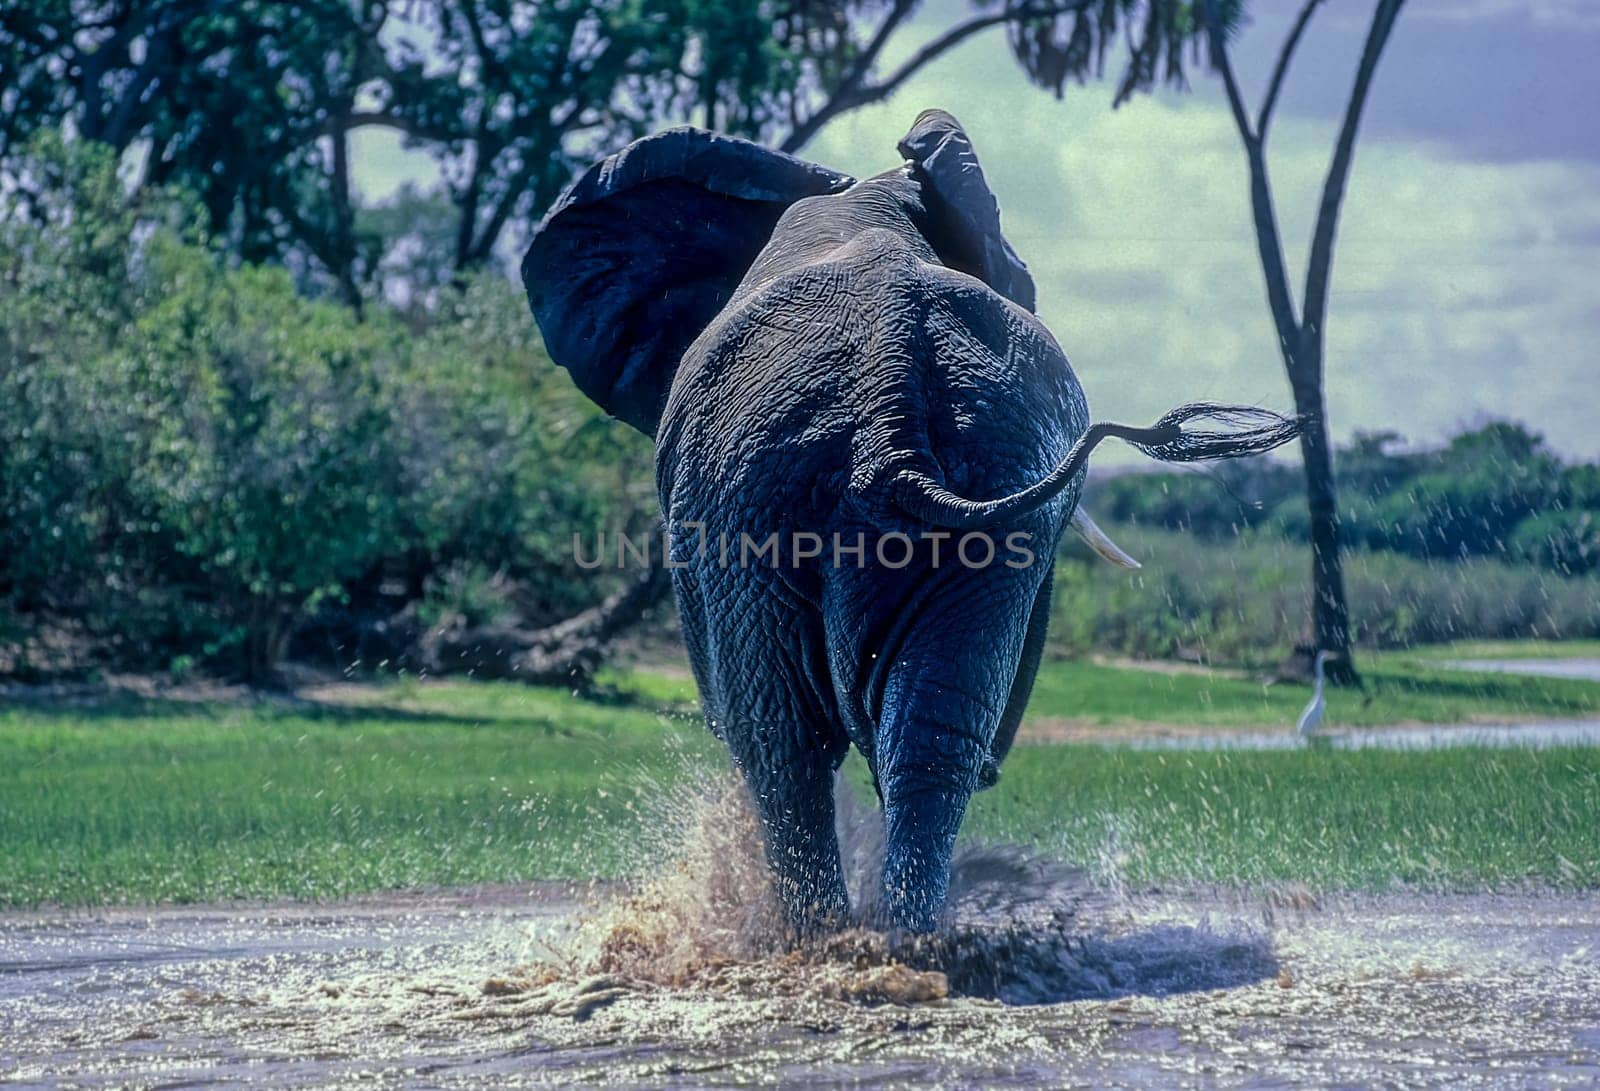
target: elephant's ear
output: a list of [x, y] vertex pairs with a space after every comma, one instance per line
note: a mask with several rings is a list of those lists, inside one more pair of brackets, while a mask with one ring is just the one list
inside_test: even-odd
[[989, 188], [970, 140], [955, 117], [943, 110], [929, 109], [919, 114], [906, 136], [900, 142], [897, 149], [910, 161], [913, 173], [922, 183], [924, 199], [935, 222], [934, 237], [929, 240], [946, 264], [980, 278], [995, 290], [1031, 312], [1035, 309], [1035, 288], [1026, 266], [1001, 233], [998, 203]]
[[609, 413], [652, 436], [681, 355], [725, 304], [767, 241], [781, 213], [800, 197], [840, 191], [854, 182], [850, 177], [749, 142], [685, 126], [644, 138], [593, 166], [566, 191], [537, 229], [521, 266], [530, 305], [552, 359], [570, 372], [580, 389]]

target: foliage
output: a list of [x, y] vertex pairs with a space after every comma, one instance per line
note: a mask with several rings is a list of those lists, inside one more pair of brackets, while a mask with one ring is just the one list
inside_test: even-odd
[[1296, 471], [1288, 464], [1275, 460], [1257, 458], [1223, 462], [1199, 471], [1159, 471], [1146, 469], [1090, 480], [1086, 502], [1096, 515], [1124, 523], [1184, 530], [1203, 538], [1222, 539], [1265, 524], [1285, 501], [1298, 497], [1302, 489]]
[[200, 196], [210, 231], [244, 262], [283, 261], [304, 288], [330, 292], [358, 307], [416, 255], [414, 234], [399, 217], [367, 214], [352, 183], [350, 137], [366, 129], [392, 130], [439, 161], [447, 210], [444, 237], [430, 237], [428, 261], [456, 272], [488, 263], [506, 231], [532, 222], [588, 162], [670, 121], [689, 121], [797, 150], [830, 119], [887, 95], [915, 72], [979, 30], [1005, 25], [1034, 79], [1054, 86], [1102, 68], [1107, 45], [1125, 32], [1135, 44], [1118, 99], [1152, 85], [1164, 56], [1167, 79], [1182, 78], [1175, 59], [1199, 32], [1192, 4], [1173, 0], [977, 0], [938, 37], [880, 80], [873, 77], [885, 49], [922, 5], [921, 0], [313, 0], [41, 0], [0, 6], [0, 163], [8, 164], [35, 133], [69, 122], [80, 136], [127, 154], [131, 175], [143, 186], [180, 185]]
[[1510, 534], [1509, 551], [1513, 556], [1543, 567], [1565, 572], [1600, 572], [1600, 504], [1593, 507], [1579, 510], [1568, 509], [1532, 514], [1517, 524]]
[[[1536, 564], [1567, 575], [1600, 570], [1600, 465], [1563, 463], [1536, 433], [1512, 422], [1493, 422], [1455, 436], [1439, 449], [1404, 449], [1395, 433], [1358, 434], [1335, 462], [1344, 534], [1351, 545], [1427, 559], [1491, 557]], [[1096, 485], [1090, 502], [1096, 511], [1116, 520], [1189, 531], [1216, 540], [1253, 527], [1297, 541], [1308, 540], [1308, 523], [1293, 470], [1280, 462], [1254, 460], [1232, 464], [1206, 474], [1158, 473], [1121, 475]]]
[[285, 270], [225, 264], [206, 244], [186, 204], [154, 189], [126, 197], [107, 152], [41, 147], [38, 162], [59, 176], [43, 200], [3, 217], [0, 258], [11, 288], [0, 297], [0, 591], [12, 614], [79, 618], [117, 660], [159, 665], [176, 653], [233, 661], [256, 677], [275, 667], [296, 624], [327, 602], [344, 602], [392, 581], [418, 592], [435, 571], [470, 560], [526, 584], [529, 612], [557, 617], [595, 601], [604, 586], [572, 583], [566, 528], [613, 518], [643, 522], [642, 443], [624, 439], [579, 399], [541, 351], [516, 291], [498, 279], [475, 280], [417, 330], [382, 312], [361, 323], [347, 308], [299, 296]]
[[[712, 119], [749, 132], [764, 126], [773, 97], [792, 91], [804, 73], [825, 74], [851, 58], [850, 20], [876, 4], [748, 4], [741, 0], [426, 0], [295, 0], [258, 0], [226, 6], [207, 0], [46, 0], [0, 13], [1, 153], [14, 153], [34, 133], [70, 119], [81, 136], [134, 154], [141, 183], [185, 186], [203, 201], [210, 229], [246, 262], [281, 259], [358, 304], [391, 242], [358, 221], [350, 174], [349, 134], [370, 126], [396, 129], [440, 158], [456, 221], [450, 251], [456, 270], [484, 263], [507, 223], [536, 216], [598, 149], [611, 150], [710, 95]], [[720, 100], [740, 104], [737, 111], [713, 108]]]
[[[1058, 653], [1083, 654], [1097, 649], [1150, 658], [1197, 658], [1212, 662], [1251, 662], [1293, 643], [1299, 634], [1309, 587], [1303, 547], [1259, 532], [1219, 541], [1185, 533], [1124, 525], [1107, 531], [1146, 565], [1139, 573], [1120, 573], [1074, 546], [1058, 561], [1051, 633], [1051, 644]], [[1347, 559], [1351, 609], [1357, 640], [1368, 647], [1389, 648], [1462, 639], [1585, 638], [1600, 636], [1600, 576], [1572, 577], [1483, 558], [1456, 562], [1416, 559], [1388, 552], [1355, 552]]]
[[[1062, 98], [1069, 81], [1080, 85], [1104, 75], [1106, 54], [1115, 46], [1126, 45], [1127, 60], [1118, 82], [1112, 106], [1119, 106], [1137, 94], [1153, 90], [1160, 83], [1185, 86], [1185, 62], [1200, 63], [1204, 56], [1203, 5], [1192, 0], [1098, 0], [1058, 14], [1016, 21], [1007, 27], [1011, 53], [1032, 82]], [[1224, 33], [1232, 37], [1244, 20], [1241, 0], [1224, 0], [1216, 6]], [[1006, 6], [1016, 9], [1038, 6], [1028, 0], [1006, 0]]]

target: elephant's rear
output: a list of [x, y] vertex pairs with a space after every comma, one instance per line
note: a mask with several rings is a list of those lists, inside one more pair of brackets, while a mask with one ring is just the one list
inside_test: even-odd
[[738, 297], [686, 352], [665, 407], [657, 444], [658, 481], [669, 517], [757, 516], [762, 532], [789, 528], [826, 533], [840, 524], [867, 519], [880, 531], [919, 529], [893, 508], [888, 483], [902, 468], [934, 469], [966, 496], [1000, 495], [1024, 486], [1050, 469], [1087, 425], [1087, 407], [1066, 357], [1037, 320], [975, 279], [928, 262], [896, 232], [872, 229], [837, 249], [831, 258], [783, 274]]
[[[966, 798], [993, 769], [996, 742], [1033, 639], [1043, 640], [1044, 588], [1071, 494], [980, 535], [949, 535], [895, 508], [890, 482], [905, 467], [935, 471], [967, 496], [1004, 495], [1046, 474], [1088, 424], [1083, 398], [1064, 356], [1035, 320], [973, 279], [921, 261], [891, 237], [863, 238], [833, 259], [777, 279], [714, 324], [684, 358], [657, 445], [663, 504], [676, 533], [698, 547], [691, 525], [703, 526], [711, 546], [676, 575], [690, 647], [716, 718], [728, 723], [760, 707], [763, 694], [748, 692], [753, 674], [777, 692], [796, 725], [792, 734], [766, 735], [762, 750], [793, 754], [808, 745], [837, 758], [847, 736], [869, 757], [902, 844], [943, 844], [954, 836]], [[899, 860], [906, 890], [938, 891], [913, 852]], [[777, 537], [774, 565], [748, 548]], [[756, 731], [735, 730], [735, 749]]]

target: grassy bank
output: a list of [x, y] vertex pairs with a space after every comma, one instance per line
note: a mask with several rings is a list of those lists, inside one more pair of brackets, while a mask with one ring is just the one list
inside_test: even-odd
[[1206, 882], [1251, 885], [1274, 881], [1303, 883], [1317, 889], [1383, 889], [1405, 884], [1446, 890], [1533, 884], [1585, 888], [1600, 886], [1600, 749], [1522, 750], [1453, 749], [1432, 751], [1153, 752], [1078, 746], [1031, 747], [1012, 756], [997, 787], [977, 800], [969, 816], [968, 832], [1033, 841], [1067, 860], [1140, 884]]
[[[1600, 641], [1470, 642], [1390, 652], [1362, 652], [1359, 661], [1365, 689], [1327, 691], [1327, 724], [1331, 727], [1364, 727], [1414, 723], [1500, 722], [1600, 716], [1600, 683], [1449, 668], [1447, 661], [1482, 658], [1600, 658]], [[1064, 659], [1047, 661], [1040, 671], [1028, 710], [1028, 719], [1040, 727], [1064, 723], [1087, 729], [1175, 725], [1219, 729], [1266, 729], [1292, 726], [1309, 697], [1309, 687], [1290, 684], [1264, 685], [1257, 674], [1240, 670], [1207, 670], [1182, 664]], [[688, 708], [695, 702], [695, 687], [686, 670], [602, 673], [601, 681], [647, 704]]]
[[331, 898], [362, 891], [425, 885], [615, 874], [622, 867], [637, 818], [632, 796], [654, 780], [672, 780], [695, 755], [715, 753], [701, 730], [639, 709], [577, 701], [561, 691], [465, 684], [408, 690], [391, 686], [370, 702], [297, 709], [265, 704], [194, 705], [140, 701], [78, 710], [15, 710], [0, 715], [0, 904], [185, 901], [280, 896]]
[[[1303, 544], [1252, 533], [1227, 541], [1144, 527], [1110, 525], [1107, 532], [1146, 566], [1137, 572], [1114, 571], [1074, 545], [1058, 566], [1052, 607], [1051, 646], [1077, 655], [1100, 650], [1147, 657], [1197, 656], [1216, 663], [1270, 662], [1302, 636], [1309, 591], [1308, 555]], [[1345, 558], [1345, 580], [1357, 643], [1363, 648], [1402, 648], [1457, 640], [1600, 639], [1600, 574], [1566, 578], [1550, 570], [1492, 560], [1430, 561], [1383, 551], [1350, 550]]]
[[[653, 710], [693, 696], [689, 682], [655, 673], [621, 678], [630, 694], [607, 703], [577, 699], [563, 692], [493, 684], [344, 687], [312, 703], [116, 701], [79, 707], [31, 706], [0, 711], [0, 906], [191, 901], [244, 897], [333, 898], [362, 891], [440, 884], [617, 875], [638, 859], [637, 844], [660, 788], [726, 762], [694, 717]], [[974, 804], [969, 830], [1041, 843], [1070, 861], [1096, 867], [1109, 860], [1133, 882], [1295, 880], [1320, 886], [1379, 887], [1398, 882], [1467, 887], [1536, 881], [1564, 886], [1600, 886], [1600, 750], [1165, 754], [1073, 745], [1031, 745], [1014, 751], [999, 786]], [[1032, 707], [1035, 717], [1100, 725], [1110, 740], [1140, 722], [1238, 727], [1287, 724], [1306, 692], [1233, 678], [1162, 674], [1081, 663], [1048, 664]], [[1506, 709], [1543, 716], [1600, 710], [1600, 684], [1438, 672], [1397, 658], [1372, 663], [1372, 703], [1337, 693], [1329, 711], [1332, 722], [1378, 722], [1400, 710], [1481, 717]]]
[[[1063, 722], [1082, 728], [1107, 728], [1107, 738], [1115, 739], [1116, 729], [1151, 725], [1197, 726], [1216, 729], [1291, 728], [1309, 697], [1309, 687], [1286, 684], [1266, 685], [1244, 672], [1207, 672], [1152, 665], [1153, 669], [1134, 669], [1079, 660], [1046, 663], [1037, 681], [1027, 716], [1038, 725]], [[1405, 723], [1455, 723], [1572, 718], [1600, 715], [1600, 684], [1567, 679], [1552, 679], [1450, 669], [1433, 659], [1400, 652], [1367, 654], [1360, 662], [1366, 690], [1329, 690], [1326, 697], [1329, 728], [1375, 726]]]
[[1465, 640], [1442, 644], [1420, 646], [1407, 651], [1405, 658], [1416, 661], [1490, 659], [1508, 660], [1521, 659], [1554, 659], [1573, 658], [1600, 659], [1600, 640]]

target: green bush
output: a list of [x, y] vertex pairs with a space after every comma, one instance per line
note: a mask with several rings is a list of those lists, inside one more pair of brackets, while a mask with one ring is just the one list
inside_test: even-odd
[[195, 654], [257, 676], [274, 669], [296, 627], [313, 613], [392, 584], [411, 601], [470, 562], [515, 582], [525, 614], [554, 618], [589, 604], [609, 588], [572, 578], [571, 533], [606, 521], [632, 530], [650, 518], [649, 445], [589, 406], [544, 355], [518, 292], [498, 276], [469, 282], [433, 313], [406, 321], [377, 307], [366, 316], [299, 295], [285, 270], [225, 264], [193, 227], [185, 201], [166, 193], [128, 201], [105, 154], [56, 144], [38, 149], [45, 184], [36, 198], [12, 194], [0, 228], [0, 447], [0, 635], [15, 645], [40, 619], [69, 619], [110, 661], [156, 668]]
[[1584, 510], [1563, 509], [1533, 516], [1518, 524], [1511, 536], [1510, 551], [1514, 557], [1545, 567], [1568, 573], [1579, 573], [1600, 570], [1600, 508]]
[[[1335, 464], [1344, 542], [1352, 549], [1385, 550], [1420, 558], [1493, 557], [1540, 565], [1567, 574], [1594, 571], [1600, 562], [1581, 517], [1562, 513], [1600, 510], [1600, 465], [1563, 463], [1534, 432], [1511, 422], [1495, 422], [1456, 436], [1440, 449], [1413, 451], [1395, 449], [1400, 437], [1392, 433], [1359, 434], [1338, 452]], [[1112, 521], [1190, 531], [1205, 538], [1228, 539], [1241, 530], [1256, 529], [1300, 542], [1309, 541], [1309, 521], [1299, 467], [1272, 459], [1249, 459], [1198, 472], [1129, 473], [1094, 483], [1089, 501], [1096, 512]]]
[[419, 592], [429, 574], [470, 566], [501, 574], [515, 592], [519, 614], [533, 623], [553, 622], [593, 603], [610, 585], [588, 573], [576, 580], [572, 557], [572, 533], [592, 534], [596, 528], [638, 533], [651, 524], [657, 510], [651, 445], [645, 437], [600, 413], [544, 352], [519, 290], [498, 276], [484, 275], [442, 304], [425, 330], [410, 340], [403, 372], [391, 386], [404, 552], [395, 551], [396, 565]]
[[1221, 463], [1199, 472], [1135, 471], [1097, 480], [1091, 485], [1092, 505], [1097, 517], [1121, 523], [1187, 530], [1205, 537], [1230, 537], [1240, 530], [1261, 525], [1285, 502], [1302, 495], [1303, 485], [1298, 467], [1282, 462], [1260, 458]]
[[[1147, 528], [1108, 525], [1108, 531], [1145, 566], [1132, 574], [1111, 568], [1074, 545], [1067, 547], [1057, 565], [1051, 636], [1053, 651], [1061, 655], [1108, 651], [1139, 657], [1188, 657], [1214, 662], [1251, 662], [1282, 653], [1301, 637], [1309, 602], [1309, 554], [1304, 546], [1257, 533], [1222, 543], [1183, 533]], [[1460, 639], [1571, 638], [1600, 636], [1600, 576], [1564, 577], [1548, 571], [1487, 560], [1428, 562], [1384, 551], [1350, 553], [1344, 565], [1356, 642], [1371, 647], [1398, 647]]]

